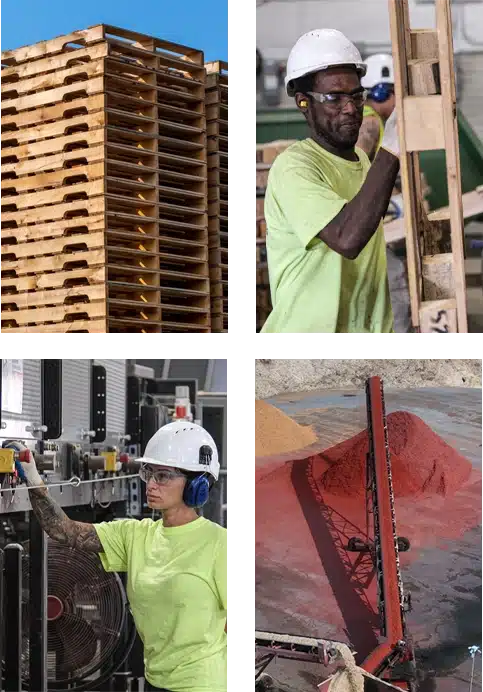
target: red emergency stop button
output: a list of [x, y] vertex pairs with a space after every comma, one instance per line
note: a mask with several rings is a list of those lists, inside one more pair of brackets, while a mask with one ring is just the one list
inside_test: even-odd
[[20, 462], [26, 463], [30, 463], [32, 459], [30, 450], [28, 449], [24, 449], [19, 452], [18, 457]]

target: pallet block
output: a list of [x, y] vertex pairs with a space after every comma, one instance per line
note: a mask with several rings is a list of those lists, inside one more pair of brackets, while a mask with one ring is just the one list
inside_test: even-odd
[[[436, 30], [411, 29], [409, 25], [409, 13], [407, 0], [389, 0], [390, 19], [394, 61], [396, 104], [400, 145], [401, 177], [405, 208], [404, 216], [412, 321], [416, 330], [435, 332], [467, 332], [466, 295], [464, 259], [463, 218], [454, 72], [450, 0], [436, 0]], [[432, 220], [427, 217], [422, 201], [418, 152], [445, 148], [449, 204], [448, 212], [444, 219]], [[435, 329], [434, 324], [438, 325], [444, 316], [444, 329]], [[447, 299], [442, 308], [441, 298]], [[447, 222], [446, 228], [441, 224], [442, 220]]]

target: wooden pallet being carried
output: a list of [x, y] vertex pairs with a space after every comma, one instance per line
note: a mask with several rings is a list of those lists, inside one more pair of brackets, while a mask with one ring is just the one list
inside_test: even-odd
[[208, 218], [212, 331], [221, 332], [228, 332], [228, 64], [220, 61], [205, 64], [207, 73], [206, 84], [206, 108], [208, 143]]
[[[205, 94], [205, 70], [202, 52], [138, 33], [102, 25], [47, 41], [2, 53], [2, 306], [2, 329], [52, 331], [74, 331], [69, 323], [76, 319], [98, 331], [102, 319], [107, 331], [210, 331], [210, 323]], [[72, 300], [86, 305], [82, 320], [71, 306]]]
[[[412, 320], [414, 327], [422, 332], [467, 332], [466, 294], [464, 260], [464, 238], [454, 70], [450, 0], [436, 0], [436, 29], [410, 29], [408, 4], [407, 0], [389, 0], [390, 20], [394, 62], [396, 107], [398, 115], [402, 188], [405, 205], [404, 217]], [[445, 149], [449, 203], [446, 214], [436, 217], [426, 214], [421, 202], [419, 152], [438, 149]]]

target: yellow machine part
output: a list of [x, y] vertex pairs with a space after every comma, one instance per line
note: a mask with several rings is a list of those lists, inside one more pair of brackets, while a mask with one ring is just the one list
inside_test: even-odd
[[104, 471], [116, 471], [116, 467], [117, 453], [112, 451], [105, 451], [100, 453], [105, 459], [105, 464]]
[[13, 449], [6, 449], [0, 448], [0, 473], [14, 473], [15, 469], [15, 465], [14, 456], [15, 453]]

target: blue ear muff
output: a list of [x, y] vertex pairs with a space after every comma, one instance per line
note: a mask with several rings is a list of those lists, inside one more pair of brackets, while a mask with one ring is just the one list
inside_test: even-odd
[[382, 103], [386, 101], [390, 97], [394, 90], [393, 84], [383, 83], [379, 83], [372, 88], [369, 93], [369, 97], [374, 101], [378, 103]]
[[184, 503], [189, 507], [197, 508], [202, 506], [208, 501], [210, 487], [208, 478], [204, 474], [191, 480], [188, 480], [185, 486], [183, 497]]

